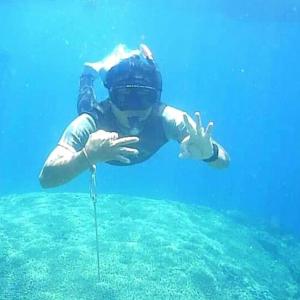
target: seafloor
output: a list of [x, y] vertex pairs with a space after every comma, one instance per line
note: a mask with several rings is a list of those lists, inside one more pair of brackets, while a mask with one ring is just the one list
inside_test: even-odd
[[221, 213], [204, 207], [187, 205], [175, 202], [117, 195], [107, 195], [99, 197], [98, 204], [100, 263], [101, 278], [97, 283], [97, 277], [93, 207], [87, 194], [59, 194], [36, 193], [0, 197], [0, 299], [27, 299], [33, 300], [56, 299], [177, 299], [281, 299], [300, 299], [300, 242], [291, 236], [268, 230], [264, 227], [248, 223], [244, 218], [232, 213]]

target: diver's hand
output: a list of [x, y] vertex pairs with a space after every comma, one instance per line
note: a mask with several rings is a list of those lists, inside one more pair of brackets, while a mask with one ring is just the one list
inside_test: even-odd
[[183, 139], [180, 145], [180, 149], [179, 158], [188, 158], [197, 159], [201, 160], [210, 158], [213, 154], [213, 148], [211, 135], [213, 126], [213, 122], [209, 122], [205, 130], [202, 126], [201, 120], [199, 112], [195, 112], [195, 123], [184, 113], [184, 122], [188, 131], [189, 135]]
[[104, 162], [108, 161], [115, 160], [125, 163], [130, 163], [128, 156], [136, 155], [138, 154], [138, 150], [134, 148], [126, 147], [129, 145], [135, 143], [139, 141], [139, 137], [128, 137], [118, 138], [118, 133], [114, 132], [109, 132], [102, 130], [98, 130], [90, 135], [85, 147], [86, 152], [91, 163], [94, 164], [98, 162]]

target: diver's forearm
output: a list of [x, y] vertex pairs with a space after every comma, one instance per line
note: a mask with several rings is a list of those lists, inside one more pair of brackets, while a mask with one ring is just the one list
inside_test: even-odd
[[217, 143], [218, 149], [218, 158], [215, 160], [211, 162], [208, 162], [209, 165], [216, 168], [221, 169], [228, 167], [230, 162], [230, 158], [228, 154], [223, 147], [222, 147], [218, 144]]
[[43, 188], [49, 188], [58, 186], [70, 181], [81, 173], [85, 170], [91, 167], [87, 159], [82, 151], [79, 151], [67, 157], [63, 156], [54, 158], [50, 156], [46, 162], [40, 174], [39, 179], [40, 183]]

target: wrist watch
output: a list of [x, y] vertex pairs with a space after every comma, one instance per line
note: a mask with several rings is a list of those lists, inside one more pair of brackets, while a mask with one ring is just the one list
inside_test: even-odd
[[218, 159], [219, 149], [217, 145], [218, 144], [212, 143], [213, 148], [213, 152], [212, 156], [206, 159], [203, 159], [204, 162], [212, 162], [217, 160]]

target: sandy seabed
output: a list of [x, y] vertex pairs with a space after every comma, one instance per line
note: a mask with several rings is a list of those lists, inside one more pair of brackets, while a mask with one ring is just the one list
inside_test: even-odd
[[278, 299], [282, 300], [300, 299], [300, 241], [292, 236], [280, 234], [249, 222], [241, 216], [233, 212], [222, 213], [203, 207], [169, 201], [119, 195], [103, 195], [97, 200], [100, 260], [100, 282], [97, 278], [97, 268], [93, 206], [88, 194], [62, 193], [33, 193], [6, 196], [0, 197], [0, 299], [9, 300], [91, 299], [180, 299], [184, 300], [193, 299]]

